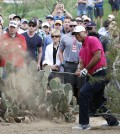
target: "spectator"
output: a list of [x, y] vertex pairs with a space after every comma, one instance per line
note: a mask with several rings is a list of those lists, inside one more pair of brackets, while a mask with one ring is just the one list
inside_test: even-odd
[[59, 30], [54, 29], [51, 31], [52, 43], [53, 44], [48, 45], [46, 48], [45, 55], [45, 59], [42, 64], [43, 64], [43, 66], [49, 65], [50, 67], [51, 65], [51, 70], [54, 71], [59, 71], [60, 62], [58, 54], [58, 50], [60, 39], [61, 34]]
[[81, 17], [77, 17], [76, 19], [77, 25], [82, 25], [82, 21], [83, 22]]
[[70, 20], [72, 20], [68, 17], [65, 17], [64, 21], [63, 22], [63, 26], [62, 33], [65, 34], [69, 33], [70, 29], [69, 24], [70, 24]]
[[77, 16], [81, 17], [82, 15], [86, 15], [87, 14], [86, 10], [86, 6], [87, 0], [77, 0], [77, 4], [76, 2], [77, 8]]
[[113, 14], [117, 17], [118, 17], [118, 13], [120, 4], [120, 0], [110, 0], [108, 1], [111, 6], [112, 11], [112, 15]]
[[48, 22], [43, 22], [42, 27], [42, 28], [46, 35], [49, 35], [50, 33], [50, 26]]
[[102, 27], [103, 19], [103, 13], [104, 15], [103, 8], [103, 0], [94, 0], [94, 4], [95, 4], [94, 8], [95, 22], [97, 25], [98, 21], [98, 17], [100, 20], [100, 27]]
[[[102, 98], [103, 94], [102, 94], [104, 90], [106, 85], [109, 83], [109, 79], [107, 76], [107, 65], [103, 48], [100, 42], [96, 37], [92, 37], [88, 36], [87, 35], [85, 28], [82, 26], [76, 26], [73, 33], [78, 41], [82, 42], [82, 47], [79, 54], [80, 59], [78, 68], [76, 72], [76, 75], [80, 77], [82, 77], [87, 76], [87, 81], [83, 86], [80, 91], [79, 96], [79, 125], [73, 127], [73, 129], [79, 129], [84, 130], [91, 129], [91, 127], [89, 124], [89, 109], [92, 97], [96, 94], [100, 92], [102, 93], [100, 94], [98, 94], [97, 99], [92, 101], [96, 102], [96, 105], [99, 110], [102, 110], [103, 114], [102, 115], [103, 117], [107, 122], [109, 126], [118, 126], [119, 124], [119, 123], [115, 117], [111, 114], [107, 114], [108, 112], [107, 108], [102, 104], [101, 103]], [[89, 75], [91, 75], [92, 78], [94, 78], [93, 82], [91, 82]], [[88, 74], [89, 74], [88, 77], [87, 75]]]
[[28, 31], [24, 33], [23, 34], [24, 38], [25, 37], [27, 44], [28, 52], [27, 61], [28, 65], [32, 59], [33, 60], [37, 61], [37, 67], [35, 67], [39, 70], [41, 69], [40, 66], [41, 59], [42, 55], [42, 41], [41, 37], [40, 37], [36, 34], [37, 24], [37, 20], [35, 19], [31, 19], [28, 24]]
[[18, 25], [16, 21], [10, 21], [8, 29], [8, 32], [7, 32], [0, 37], [2, 38], [0, 38], [2, 43], [0, 43], [0, 50], [2, 50], [2, 52], [0, 51], [1, 60], [0, 61], [0, 66], [3, 67], [7, 64], [5, 63], [9, 61], [12, 62], [14, 67], [19, 68], [23, 67], [25, 55], [27, 47], [26, 45], [26, 41], [23, 35], [20, 35], [17, 33]]
[[73, 89], [73, 93], [77, 100], [78, 102], [78, 94], [80, 86], [81, 82], [80, 84], [80, 79], [76, 77], [73, 75], [69, 75], [69, 73], [75, 73], [76, 67], [77, 69], [78, 61], [78, 54], [81, 47], [81, 43], [76, 40], [74, 36], [72, 36], [72, 33], [75, 26], [77, 26], [77, 24], [76, 20], [71, 20], [70, 25], [69, 23], [70, 28], [70, 32], [67, 34], [66, 34], [61, 38], [59, 50], [59, 55], [62, 66], [63, 65], [65, 73], [66, 72], [68, 72], [68, 74], [64, 76], [64, 82], [66, 83], [70, 83], [72, 85]]
[[12, 19], [13, 21], [14, 16], [17, 16], [14, 14], [10, 14], [8, 18], [10, 22]]
[[28, 23], [27, 19], [23, 19], [21, 20], [21, 24], [20, 29], [22, 30], [19, 31], [20, 33], [21, 34], [25, 32], [27, 32], [28, 27]]
[[56, 20], [54, 24], [54, 29], [56, 29], [60, 31], [61, 33], [62, 29], [62, 21], [60, 20]]
[[3, 26], [0, 22], [0, 37], [3, 33]]
[[46, 20], [49, 24], [51, 29], [53, 28], [54, 22], [54, 17], [52, 15], [48, 15], [46, 18]]
[[94, 4], [94, 0], [87, 0], [87, 14], [90, 19], [91, 17], [92, 22], [93, 20], [93, 16]]
[[61, 3], [57, 3], [54, 10], [52, 14], [54, 17], [54, 21], [59, 20], [64, 21], [65, 17], [73, 18], [72, 17], [72, 15], [70, 13], [66, 11], [63, 4]]
[[115, 16], [110, 14], [109, 16], [108, 14], [108, 21], [110, 22], [115, 21]]

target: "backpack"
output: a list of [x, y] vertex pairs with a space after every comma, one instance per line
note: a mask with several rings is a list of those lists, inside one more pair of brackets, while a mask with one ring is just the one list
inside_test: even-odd
[[108, 3], [112, 5], [113, 4], [113, 0], [108, 0]]

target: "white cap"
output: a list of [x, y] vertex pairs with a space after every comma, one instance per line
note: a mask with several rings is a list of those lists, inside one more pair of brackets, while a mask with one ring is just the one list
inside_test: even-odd
[[16, 28], [18, 27], [18, 23], [15, 21], [10, 21], [9, 26], [9, 27], [12, 26]]
[[72, 35], [74, 35], [74, 33], [78, 33], [84, 31], [86, 31], [85, 27], [81, 26], [77, 26], [74, 28], [74, 32], [73, 30]]
[[49, 23], [47, 22], [43, 22], [42, 25], [43, 28], [45, 26], [50, 27]]
[[111, 21], [115, 20], [115, 16], [111, 14], [109, 15], [108, 16], [108, 20]]

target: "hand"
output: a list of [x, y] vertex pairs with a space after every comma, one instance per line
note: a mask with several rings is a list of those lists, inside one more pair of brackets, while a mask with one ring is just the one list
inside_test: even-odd
[[76, 74], [79, 78], [80, 76], [80, 69], [77, 69], [75, 73], [75, 76]]
[[58, 66], [56, 65], [52, 65], [51, 68], [53, 70], [57, 70], [58, 72]]
[[80, 76], [86, 76], [88, 72], [86, 68], [84, 68], [84, 69], [80, 71]]

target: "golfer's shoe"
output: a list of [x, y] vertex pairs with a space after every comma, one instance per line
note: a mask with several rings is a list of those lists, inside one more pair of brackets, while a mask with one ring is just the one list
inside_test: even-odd
[[90, 130], [91, 128], [92, 127], [88, 124], [84, 125], [81, 124], [77, 125], [76, 125], [72, 127], [72, 129], [81, 130]]
[[[117, 122], [113, 125], [110, 127], [114, 126], [112, 127], [118, 126], [119, 128], [120, 124], [120, 121]], [[102, 123], [102, 126], [111, 126], [106, 123]]]

